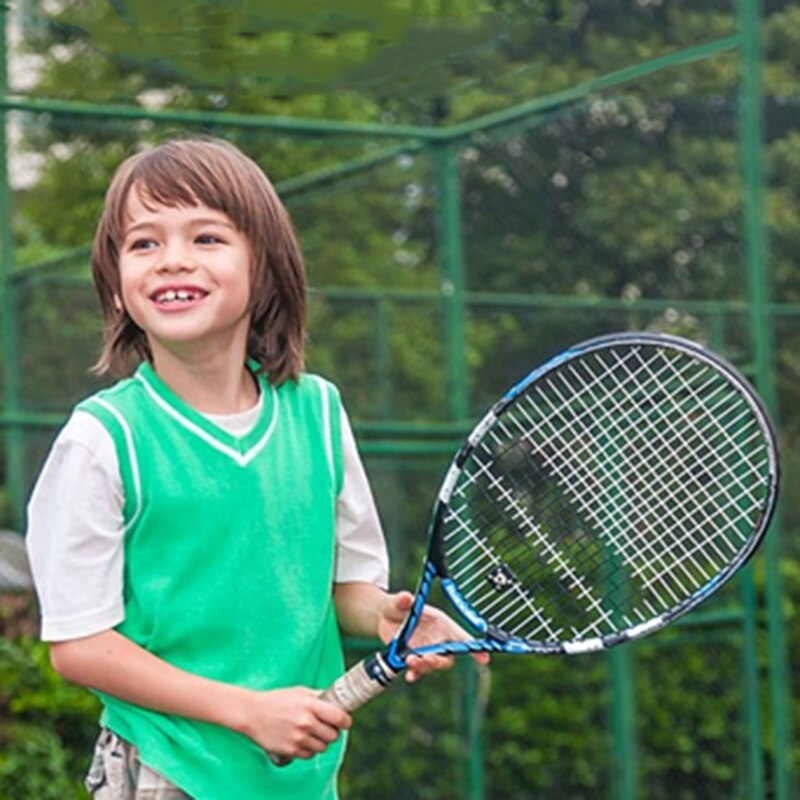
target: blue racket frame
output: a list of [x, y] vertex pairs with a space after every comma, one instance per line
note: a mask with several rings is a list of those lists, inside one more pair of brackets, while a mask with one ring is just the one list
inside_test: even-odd
[[[428, 533], [428, 550], [413, 605], [400, 630], [382, 655], [387, 666], [396, 673], [406, 668], [408, 656], [430, 654], [455, 655], [479, 652], [552, 655], [596, 652], [643, 637], [661, 629], [693, 609], [723, 586], [752, 557], [768, 528], [776, 505], [780, 480], [780, 465], [777, 439], [764, 404], [744, 377], [729, 362], [698, 344], [679, 337], [655, 333], [625, 332], [597, 337], [572, 346], [532, 371], [508, 390], [478, 423], [453, 459], [440, 489], [434, 508]], [[687, 352], [725, 374], [739, 389], [760, 422], [769, 442], [771, 480], [763, 514], [754, 533], [734, 559], [709, 581], [668, 611], [618, 633], [593, 637], [574, 642], [536, 642], [514, 637], [492, 629], [470, 605], [449, 576], [438, 546], [438, 530], [455, 484], [465, 462], [486, 433], [512, 404], [536, 381], [566, 362], [592, 351], [606, 348], [612, 344], [669, 346]], [[406, 645], [419, 623], [434, 582], [437, 577], [450, 603], [482, 638], [444, 642], [413, 648]]]

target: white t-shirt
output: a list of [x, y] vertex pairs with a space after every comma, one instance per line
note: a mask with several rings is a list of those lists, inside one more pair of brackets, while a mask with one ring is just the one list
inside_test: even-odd
[[[43, 467], [29, 503], [26, 542], [42, 616], [42, 640], [55, 641], [84, 637], [112, 628], [124, 620], [123, 587], [124, 548], [123, 487], [113, 439], [104, 426], [89, 412], [75, 411], [57, 437]], [[365, 582], [388, 587], [388, 556], [379, 517], [346, 414], [342, 411], [343, 486], [336, 506], [336, 583]], [[259, 418], [262, 401], [251, 409], [235, 415], [207, 415], [213, 422], [235, 436], [245, 435]]]

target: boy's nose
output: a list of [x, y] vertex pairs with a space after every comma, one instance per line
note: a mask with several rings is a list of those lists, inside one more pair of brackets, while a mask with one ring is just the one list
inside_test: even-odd
[[194, 262], [188, 248], [184, 245], [180, 243], [169, 243], [164, 246], [158, 266], [159, 271], [165, 272], [174, 271], [192, 271], [195, 267]]

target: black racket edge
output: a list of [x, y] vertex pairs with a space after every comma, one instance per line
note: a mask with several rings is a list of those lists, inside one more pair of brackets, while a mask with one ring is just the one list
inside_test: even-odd
[[[757, 418], [768, 444], [770, 482], [762, 513], [746, 543], [733, 559], [705, 585], [674, 607], [651, 619], [629, 629], [576, 643], [526, 642], [489, 629], [487, 650], [501, 650], [507, 652], [528, 652], [543, 655], [597, 652], [624, 643], [638, 639], [662, 629], [693, 609], [724, 586], [732, 577], [750, 561], [766, 535], [777, 506], [781, 476], [779, 443], [766, 405], [749, 380], [728, 360], [694, 341], [669, 334], [628, 331], [597, 336], [574, 345], [534, 369], [497, 401], [473, 429], [451, 463], [436, 501], [429, 534], [429, 556], [441, 581], [449, 577], [437, 534], [459, 473], [486, 433], [532, 384], [562, 365], [580, 356], [606, 349], [615, 344], [660, 346], [686, 352], [711, 366], [726, 377], [738, 390]], [[450, 602], [469, 620], [469, 607], [465, 600], [450, 590], [445, 590]]]
[[461, 470], [486, 433], [533, 383], [566, 362], [594, 351], [606, 349], [615, 344], [661, 346], [687, 352], [725, 375], [738, 390], [756, 416], [767, 439], [771, 480], [762, 513], [746, 543], [733, 559], [710, 581], [676, 606], [650, 620], [622, 631], [576, 643], [552, 642], [526, 642], [489, 627], [485, 632], [486, 639], [451, 643], [448, 653], [483, 652], [534, 653], [544, 655], [594, 652], [641, 638], [665, 627], [694, 608], [717, 591], [750, 560], [765, 536], [775, 512], [780, 482], [780, 462], [778, 441], [766, 406], [750, 382], [729, 361], [696, 342], [672, 335], [647, 332], [622, 332], [595, 337], [574, 345], [533, 370], [498, 400], [475, 426], [452, 460], [437, 496], [428, 530], [428, 549], [421, 581], [416, 593], [415, 606], [401, 629], [384, 652], [373, 654], [377, 661], [369, 667], [389, 684], [404, 665], [398, 661], [405, 643], [413, 632], [434, 578], [440, 578], [449, 600], [461, 615], [474, 625], [473, 618], [480, 618], [453, 585], [446, 585], [449, 577], [438, 534], [451, 494]]

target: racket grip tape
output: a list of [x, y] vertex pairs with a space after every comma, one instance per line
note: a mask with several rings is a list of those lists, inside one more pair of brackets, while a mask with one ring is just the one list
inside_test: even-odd
[[[390, 668], [381, 654], [377, 653], [359, 662], [351, 668], [320, 695], [320, 698], [349, 713], [359, 708], [389, 687], [398, 673]], [[275, 765], [280, 767], [288, 765], [293, 759], [287, 756], [282, 756], [270, 753], [269, 757]]]
[[353, 712], [389, 687], [398, 673], [391, 669], [379, 652], [371, 656], [359, 662], [333, 683], [326, 691], [322, 693], [321, 698], [347, 712]]

